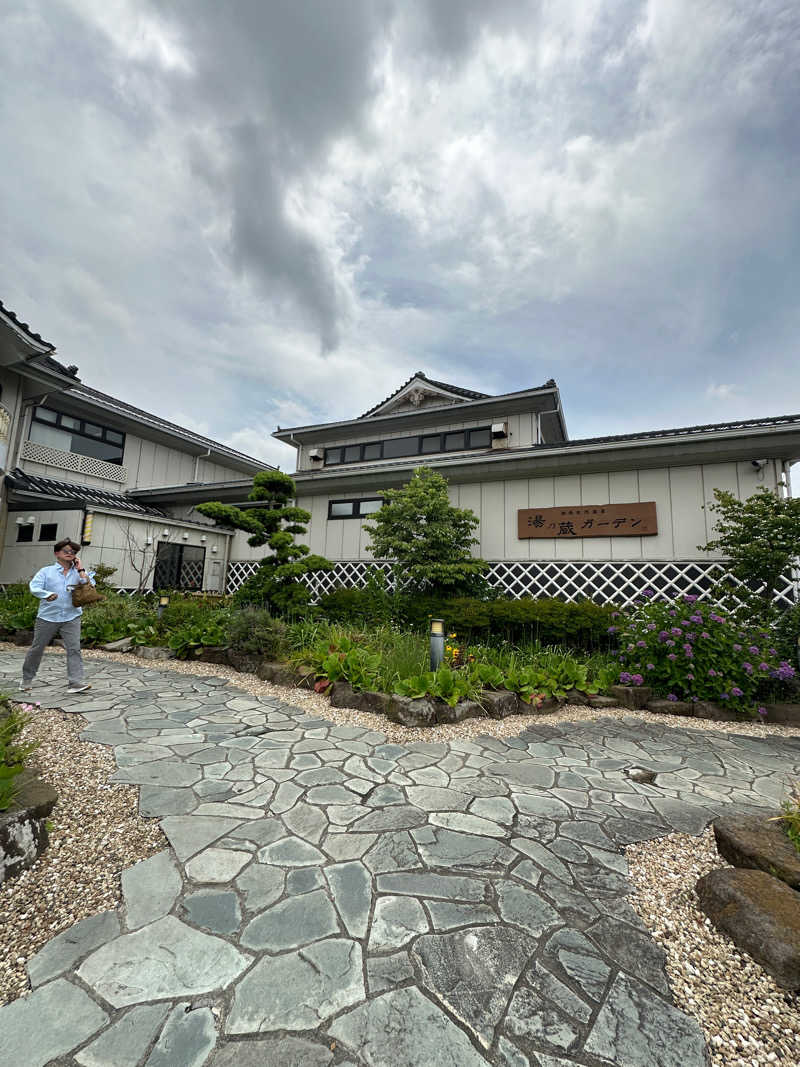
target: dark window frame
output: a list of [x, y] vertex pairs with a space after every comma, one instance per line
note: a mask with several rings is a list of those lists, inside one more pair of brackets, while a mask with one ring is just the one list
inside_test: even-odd
[[[361, 519], [368, 518], [377, 512], [361, 513], [359, 506], [364, 503], [369, 503], [378, 502], [382, 505], [384, 500], [380, 497], [372, 497], [370, 498], [351, 498], [332, 500], [328, 500], [328, 520], [332, 520], [336, 521], [341, 520], [345, 521], [353, 519]], [[332, 510], [334, 505], [340, 505], [349, 503], [352, 507], [351, 513], [347, 515], [333, 515]]]
[[[327, 467], [348, 465], [360, 462], [371, 462], [384, 459], [384, 445], [389, 442], [416, 438], [416, 450], [402, 455], [387, 457], [393, 459], [400, 459], [423, 455], [428, 456], [457, 451], [485, 450], [491, 447], [491, 425], [457, 430], [424, 433], [401, 438], [391, 438], [369, 441], [358, 444], [343, 444], [324, 448], [323, 466]], [[445, 438], [460, 433], [464, 435], [464, 446], [457, 448], [445, 449]], [[423, 440], [430, 441], [435, 437], [439, 438], [438, 448], [431, 451], [423, 451], [422, 444]], [[472, 444], [472, 435], [489, 434], [489, 444]], [[344, 460], [345, 450], [359, 448], [358, 459]], [[379, 447], [379, 455], [365, 460], [364, 455], [366, 448]], [[332, 459], [333, 454], [338, 454], [338, 459]]]
[[[122, 431], [102, 424], [92, 419], [84, 419], [46, 407], [37, 406], [33, 412], [32, 420], [52, 428], [56, 428], [67, 434], [84, 438], [89, 441], [96, 442], [101, 441], [111, 447], [117, 447], [120, 451], [119, 459], [104, 459], [104, 461], [122, 466], [124, 459], [124, 453], [126, 441], [126, 434]], [[85, 432], [86, 424], [100, 428], [101, 436]], [[62, 418], [76, 421], [79, 426], [78, 430], [62, 424]], [[43, 410], [55, 416], [55, 421], [38, 416], [39, 410]], [[113, 438], [122, 438], [117, 441]]]
[[55, 542], [58, 538], [57, 534], [58, 530], [58, 523], [41, 523], [39, 530], [38, 542]]
[[33, 543], [34, 539], [34, 532], [35, 528], [33, 523], [24, 523], [17, 526], [17, 534], [16, 543]]

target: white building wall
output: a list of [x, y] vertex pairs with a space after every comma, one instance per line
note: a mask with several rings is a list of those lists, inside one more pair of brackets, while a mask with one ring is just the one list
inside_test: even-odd
[[[760, 475], [750, 463], [725, 463], [524, 479], [514, 479], [450, 485], [449, 498], [455, 506], [471, 509], [481, 521], [475, 532], [480, 541], [472, 551], [486, 560], [655, 560], [715, 558], [697, 548], [713, 537], [713, 514], [702, 506], [713, 503], [713, 489], [726, 489], [742, 500], [750, 496], [762, 485], [774, 489], [780, 477], [779, 465], [771, 461]], [[655, 501], [659, 532], [656, 536], [558, 539], [519, 539], [517, 535], [517, 511], [526, 508], [544, 508], [556, 506], [640, 502]], [[362, 528], [367, 519], [327, 520], [328, 496], [299, 497], [298, 505], [312, 512], [307, 542], [312, 550], [334, 561], [372, 558], [367, 547], [370, 538]], [[376, 495], [373, 491], [349, 494], [355, 497]], [[330, 498], [339, 500], [341, 493]]]
[[[56, 541], [66, 537], [79, 540], [83, 521], [83, 512], [79, 510], [67, 511], [14, 512], [9, 513], [3, 540], [3, 550], [0, 556], [0, 584], [5, 585], [20, 582], [28, 582], [40, 568], [55, 561], [53, 546]], [[31, 514], [34, 519], [33, 542], [17, 543], [18, 528], [16, 518], [28, 518]], [[56, 538], [43, 542], [39, 541], [40, 531], [43, 524], [57, 524]]]

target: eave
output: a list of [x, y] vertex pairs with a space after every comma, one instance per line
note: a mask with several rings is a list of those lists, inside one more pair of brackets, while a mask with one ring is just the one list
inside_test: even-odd
[[346, 492], [362, 492], [395, 487], [405, 483], [424, 457], [424, 464], [439, 472], [453, 485], [481, 481], [570, 475], [623, 470], [695, 465], [714, 462], [747, 462], [764, 457], [790, 463], [800, 459], [800, 419], [799, 415], [791, 417], [797, 421], [785, 425], [714, 431], [666, 437], [635, 437], [631, 439], [603, 442], [577, 442], [454, 456], [418, 457], [379, 464], [363, 464], [318, 471], [300, 471], [293, 475], [299, 496]]
[[544, 413], [557, 409], [558, 425], [566, 439], [566, 431], [557, 387], [546, 387], [455, 403], [427, 406], [418, 410], [363, 417], [356, 419], [278, 429], [271, 436], [290, 444], [315, 443], [340, 437], [343, 432], [352, 431], [359, 440], [400, 429], [425, 429], [442, 416], [453, 421], [461, 421], [484, 418], [489, 419], [501, 415], [534, 411]]
[[204, 483], [191, 483], [162, 487], [128, 489], [128, 494], [131, 498], [161, 506], [194, 504], [215, 501], [231, 504], [237, 504], [245, 501], [253, 486], [253, 478], [244, 478], [224, 482]]

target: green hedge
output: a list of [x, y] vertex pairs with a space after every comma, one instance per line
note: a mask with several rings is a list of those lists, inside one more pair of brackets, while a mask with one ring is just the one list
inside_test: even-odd
[[456, 632], [461, 640], [503, 639], [513, 643], [537, 641], [544, 645], [559, 645], [582, 649], [608, 648], [612, 642], [608, 632], [614, 605], [597, 605], [589, 600], [569, 604], [556, 599], [482, 600], [471, 598], [442, 599], [434, 597], [376, 596], [375, 591], [341, 587], [320, 599], [319, 608], [332, 622], [370, 624], [388, 619], [397, 624], [419, 630], [427, 629], [431, 616], [444, 618], [448, 631]]

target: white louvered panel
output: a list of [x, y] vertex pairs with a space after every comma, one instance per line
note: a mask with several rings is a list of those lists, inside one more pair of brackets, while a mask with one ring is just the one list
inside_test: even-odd
[[45, 465], [54, 467], [124, 484], [128, 479], [127, 469], [119, 465], [110, 463], [94, 457], [69, 452], [29, 440], [24, 443], [21, 458]]

